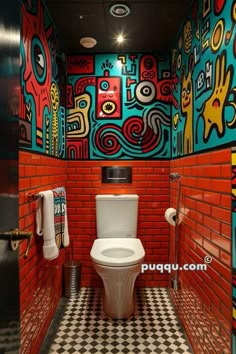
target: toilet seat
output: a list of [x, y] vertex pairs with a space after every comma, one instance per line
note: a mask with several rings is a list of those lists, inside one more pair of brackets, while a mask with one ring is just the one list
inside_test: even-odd
[[145, 254], [142, 244], [140, 240], [136, 238], [106, 238], [100, 239], [99, 238], [94, 241], [90, 254], [91, 257], [94, 262], [101, 265], [113, 267], [122, 267], [136, 264], [142, 262], [144, 258]]

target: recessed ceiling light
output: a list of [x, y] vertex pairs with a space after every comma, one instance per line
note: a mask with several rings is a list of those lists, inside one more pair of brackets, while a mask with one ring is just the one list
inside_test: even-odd
[[122, 34], [120, 34], [117, 38], [117, 42], [120, 43], [122, 43], [124, 40], [124, 38]]
[[88, 48], [93, 48], [97, 43], [97, 42], [94, 38], [90, 37], [84, 37], [80, 39], [80, 43], [83, 47]]
[[112, 16], [120, 18], [125, 17], [130, 14], [130, 9], [128, 5], [126, 4], [121, 3], [117, 3], [110, 6], [110, 13]]

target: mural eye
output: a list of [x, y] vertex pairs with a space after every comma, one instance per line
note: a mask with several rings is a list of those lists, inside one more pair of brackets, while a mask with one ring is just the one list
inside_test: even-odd
[[189, 82], [187, 85], [187, 93], [188, 95], [191, 91], [191, 84]]
[[84, 109], [87, 105], [87, 104], [86, 100], [80, 100], [78, 104], [78, 106], [80, 109]]
[[182, 61], [182, 58], [181, 53], [179, 53], [177, 61], [177, 68], [180, 69]]
[[137, 85], [136, 88], [136, 97], [140, 102], [144, 104], [152, 102], [155, 99], [156, 95], [156, 90], [155, 86], [152, 82], [148, 81], [143, 81]]
[[31, 45], [32, 46], [31, 50], [33, 71], [38, 82], [43, 83], [46, 77], [46, 57], [44, 48], [39, 38], [37, 37], [33, 37]]
[[36, 58], [39, 68], [41, 68], [42, 72], [44, 67], [45, 66], [44, 59], [43, 55], [41, 53], [40, 52], [37, 56], [37, 60]]
[[151, 58], [147, 58], [146, 60], [145, 58], [144, 65], [144, 66], [146, 70], [149, 70], [153, 68], [153, 60]]
[[101, 90], [105, 91], [109, 89], [109, 82], [107, 81], [102, 81], [100, 84], [100, 86]]

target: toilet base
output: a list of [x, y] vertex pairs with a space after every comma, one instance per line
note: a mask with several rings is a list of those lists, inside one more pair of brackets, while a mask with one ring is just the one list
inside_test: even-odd
[[126, 319], [130, 317], [134, 312], [135, 308], [134, 289], [134, 284], [137, 277], [141, 270], [141, 264], [136, 264], [131, 266], [117, 267], [109, 267], [94, 263], [95, 270], [103, 280], [104, 288], [105, 292], [104, 297], [104, 311], [107, 316], [113, 319]]

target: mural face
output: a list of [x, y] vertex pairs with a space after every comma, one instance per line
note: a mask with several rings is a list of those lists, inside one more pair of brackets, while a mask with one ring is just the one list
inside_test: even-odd
[[171, 104], [178, 105], [172, 94], [172, 85], [177, 83], [177, 77], [173, 80], [170, 75], [170, 62], [164, 58], [159, 58], [152, 55], [143, 55], [139, 54], [133, 55], [114, 55], [76, 56], [68, 57], [67, 115], [67, 157], [73, 159], [115, 159], [170, 158]]
[[21, 57], [22, 62], [21, 71], [21, 84], [22, 88], [20, 120], [20, 141], [21, 147], [42, 153], [44, 153], [59, 157], [65, 157], [65, 137], [63, 139], [63, 134], [65, 135], [65, 108], [62, 104], [63, 100], [59, 99], [63, 88], [62, 82], [64, 69], [61, 67], [64, 63], [57, 58], [61, 53], [57, 47], [54, 30], [47, 13], [40, 1], [35, 0], [33, 1], [23, 1], [21, 6], [22, 24]]
[[172, 140], [172, 156], [176, 157], [210, 149], [235, 142], [236, 112], [235, 94], [236, 90], [236, 79], [234, 73], [236, 34], [235, 28], [236, 18], [236, 1], [202, 1], [194, 1], [193, 10], [193, 17], [185, 22], [179, 36], [177, 48], [173, 52], [173, 74], [180, 78], [180, 85], [174, 88], [173, 95], [180, 104], [178, 108], [172, 107], [172, 125], [173, 129]]

